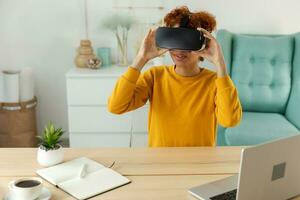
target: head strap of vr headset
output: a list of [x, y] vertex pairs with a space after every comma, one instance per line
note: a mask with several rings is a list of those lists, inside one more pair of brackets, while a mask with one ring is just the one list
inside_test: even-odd
[[188, 25], [190, 18], [190, 14], [188, 14], [184, 15], [181, 19], [179, 28], [180, 27], [187, 28], [189, 28]]

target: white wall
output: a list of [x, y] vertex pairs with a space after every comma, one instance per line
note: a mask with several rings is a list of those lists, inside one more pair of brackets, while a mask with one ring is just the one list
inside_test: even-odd
[[[67, 119], [66, 92], [64, 75], [70, 68], [74, 67], [73, 62], [75, 55], [75, 49], [79, 44], [80, 39], [84, 39], [83, 0], [0, 0], [0, 69], [18, 69], [28, 66], [34, 68], [36, 87], [36, 94], [38, 98], [38, 127], [40, 133], [43, 126], [50, 120], [68, 130]], [[300, 14], [299, 10], [300, 6], [300, 1], [296, 0], [253, 0], [249, 1], [231, 0], [222, 1], [218, 0], [176, 0], [170, 1], [166, 0], [162, 1], [157, 0], [151, 3], [151, 5], [164, 5], [166, 10], [160, 11], [151, 10], [143, 11], [129, 12], [144, 21], [156, 21], [172, 8], [179, 5], [185, 5], [189, 6], [191, 10], [207, 10], [216, 15], [218, 24], [218, 28], [225, 28], [234, 32], [247, 33], [284, 34], [300, 31]], [[102, 46], [107, 46], [113, 48], [113, 58], [115, 58], [116, 50], [116, 42], [114, 36], [108, 30], [101, 30], [100, 25], [101, 20], [106, 16], [116, 12], [125, 11], [121, 9], [112, 9], [113, 5], [122, 5], [131, 0], [115, 0], [111, 1], [105, 0], [89, 0], [89, 34], [95, 48]], [[150, 1], [134, 0], [130, 1], [142, 5], [149, 5]], [[131, 33], [129, 41], [143, 35], [133, 35], [137, 33], [135, 30], [135, 33]], [[133, 58], [133, 50], [130, 48], [130, 58]]]

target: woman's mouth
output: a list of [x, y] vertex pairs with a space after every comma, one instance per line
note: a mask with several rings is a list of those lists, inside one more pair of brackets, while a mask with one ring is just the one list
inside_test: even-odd
[[178, 54], [174, 55], [174, 58], [178, 61], [182, 61], [188, 56], [186, 56], [182, 54]]

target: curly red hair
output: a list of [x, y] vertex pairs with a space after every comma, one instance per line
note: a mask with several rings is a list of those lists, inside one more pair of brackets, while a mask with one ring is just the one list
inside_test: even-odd
[[[181, 20], [184, 16], [188, 16], [189, 18], [189, 22], [187, 26], [190, 28], [196, 29], [198, 28], [202, 28], [210, 32], [214, 31], [216, 28], [216, 23], [215, 16], [205, 11], [193, 12], [190, 11], [187, 6], [182, 6], [174, 9], [165, 15], [164, 19], [163, 19], [165, 26], [169, 27], [173, 27], [180, 24]], [[203, 57], [199, 57], [200, 62], [201, 61], [205, 60], [204, 59]]]
[[168, 27], [172, 27], [179, 24], [183, 16], [189, 16], [189, 20], [188, 27], [196, 29], [201, 27], [201, 28], [205, 29], [210, 32], [214, 31], [216, 27], [216, 23], [215, 16], [205, 11], [193, 12], [190, 11], [187, 6], [182, 6], [174, 9], [165, 15], [164, 20], [164, 24]]

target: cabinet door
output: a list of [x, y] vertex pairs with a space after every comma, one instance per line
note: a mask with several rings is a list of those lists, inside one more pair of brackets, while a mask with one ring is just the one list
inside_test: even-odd
[[89, 105], [106, 105], [109, 97], [111, 94], [117, 81], [117, 78], [98, 78], [92, 77], [94, 78], [68, 78], [67, 81], [67, 94], [68, 104], [69, 106], [76, 105], [82, 105], [80, 106]]
[[132, 112], [132, 118], [133, 128], [133, 132], [147, 132], [148, 130], [148, 115], [149, 105], [147, 104], [142, 107]]
[[132, 146], [135, 147], [147, 147], [148, 145], [148, 114], [149, 106], [147, 103], [146, 105], [132, 112], [132, 126], [133, 124], [132, 133]]
[[69, 137], [70, 139], [70, 147], [81, 147], [85, 148], [106, 147], [129, 147], [129, 139], [130, 135], [129, 132], [112, 133], [106, 132], [96, 132], [98, 133], [84, 132], [81, 133], [77, 132], [71, 132]]
[[116, 115], [111, 113], [107, 110], [106, 106], [69, 106], [68, 110], [69, 122], [69, 131], [72, 132], [131, 132], [131, 112], [120, 115]]
[[132, 135], [132, 147], [147, 147], [148, 145], [148, 133], [146, 132], [133, 132]]

